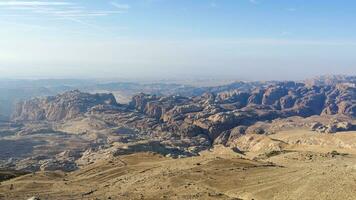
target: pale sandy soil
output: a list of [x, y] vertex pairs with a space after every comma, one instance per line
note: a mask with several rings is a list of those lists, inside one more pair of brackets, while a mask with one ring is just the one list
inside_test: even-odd
[[[245, 155], [238, 154], [227, 148], [218, 147], [197, 157], [177, 159], [172, 159], [149, 153], [142, 153], [122, 156], [92, 164], [72, 173], [65, 174], [61, 172], [40, 172], [19, 177], [0, 183], [0, 199], [26, 199], [32, 196], [38, 196], [42, 199], [150, 199], [247, 199], [263, 200], [268, 199], [293, 199], [352, 200], [356, 199], [356, 159], [355, 148], [356, 132], [340, 133], [333, 135], [324, 135], [302, 130], [291, 130], [282, 132], [269, 136], [269, 140], [283, 142], [283, 151], [263, 158], [256, 154], [263, 154], [263, 145], [255, 152], [249, 152]], [[329, 153], [334, 150], [346, 154], [334, 155]], [[254, 157], [259, 159], [255, 161], [250, 159]]]

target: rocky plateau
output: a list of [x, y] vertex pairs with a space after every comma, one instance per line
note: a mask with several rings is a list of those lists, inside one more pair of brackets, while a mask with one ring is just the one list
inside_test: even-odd
[[[66, 173], [73, 173], [97, 164], [125, 156], [149, 152], [169, 158], [180, 159], [199, 156], [216, 147], [222, 146], [255, 162], [265, 161], [276, 155], [284, 154], [299, 145], [316, 146], [324, 148], [332, 146], [336, 149], [348, 149], [352, 151], [356, 149], [356, 144], [353, 139], [344, 140], [340, 133], [353, 133], [356, 129], [356, 79], [351, 77], [337, 78], [331, 79], [321, 79], [302, 82], [265, 82], [251, 83], [247, 82], [226, 86], [202, 88], [198, 95], [193, 93], [163, 95], [139, 93], [132, 96], [131, 101], [125, 104], [119, 103], [113, 94], [106, 93], [95, 94], [74, 90], [51, 96], [31, 99], [18, 102], [9, 121], [0, 122], [0, 167], [12, 171], [4, 180], [16, 177], [15, 172], [20, 174], [53, 171], [62, 171]], [[334, 135], [340, 139], [326, 139]], [[296, 134], [288, 133], [294, 130]]]

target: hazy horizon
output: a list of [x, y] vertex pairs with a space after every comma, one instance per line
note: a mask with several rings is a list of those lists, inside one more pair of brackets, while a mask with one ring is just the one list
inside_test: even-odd
[[356, 50], [356, 13], [356, 2], [350, 0], [332, 1], [306, 1], [294, 0], [290, 1], [274, 0], [212, 0], [206, 1], [128, 0], [88, 1], [83, 0], [33, 1], [18, 1], [0, 0], [0, 78], [119, 78], [131, 80], [139, 79], [146, 80], [209, 78], [239, 80], [300, 80], [320, 75], [335, 74], [356, 75], [356, 60], [354, 54]]

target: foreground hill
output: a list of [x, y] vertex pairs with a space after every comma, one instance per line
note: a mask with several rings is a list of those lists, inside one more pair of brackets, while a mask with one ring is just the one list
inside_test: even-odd
[[[212, 150], [203, 152], [197, 157], [174, 159], [151, 153], [138, 153], [113, 157], [106, 157], [71, 173], [55, 172], [39, 172], [27, 175], [4, 182], [0, 186], [0, 199], [25, 199], [34, 196], [44, 199], [194, 199], [330, 199], [356, 199], [356, 175], [356, 148], [341, 148], [336, 145], [341, 141], [347, 143], [355, 143], [356, 132], [344, 133], [338, 133], [332, 137], [328, 135], [319, 135], [303, 130], [294, 130], [294, 131], [278, 133], [264, 139], [254, 140], [255, 144], [244, 154], [237, 153], [225, 147], [217, 146]], [[267, 153], [266, 149], [260, 148], [268, 139], [283, 142], [283, 150], [278, 153]], [[291, 142], [296, 135], [301, 140], [306, 140], [310, 137], [314, 137], [314, 140], [325, 140], [328, 144], [322, 146], [310, 144], [300, 144]], [[251, 135], [257, 138], [261, 135]]]

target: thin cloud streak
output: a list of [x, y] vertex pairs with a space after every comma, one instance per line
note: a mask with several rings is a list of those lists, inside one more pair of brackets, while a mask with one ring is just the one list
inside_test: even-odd
[[61, 17], [83, 17], [100, 16], [106, 16], [114, 14], [121, 14], [125, 12], [123, 11], [94, 11], [76, 10], [35, 10], [34, 12], [36, 13], [54, 15], [52, 16]]
[[62, 1], [4, 1], [0, 3], [0, 11], [4, 10], [8, 12], [0, 16], [1, 17], [21, 17], [26, 18], [29, 16], [51, 18], [65, 20], [73, 22], [102, 31], [112, 33], [104, 28], [103, 28], [92, 23], [88, 23], [84, 21], [85, 18], [89, 18], [104, 17], [119, 14], [127, 13], [130, 6], [127, 4], [121, 4], [114, 2], [110, 2], [110, 5], [116, 9], [92, 10], [76, 2]]
[[114, 2], [109, 3], [114, 7], [118, 9], [125, 10], [131, 9], [129, 8], [131, 7], [127, 4], [121, 4]]
[[[90, 17], [98, 17], [119, 14], [127, 13], [130, 6], [127, 4], [119, 4], [111, 1], [111, 5], [117, 9], [115, 10], [91, 10], [81, 5], [69, 2], [63, 1], [50, 2], [48, 1], [7, 1], [5, 2], [0, 2], [0, 9], [3, 9], [14, 12], [9, 14], [20, 16], [26, 14], [42, 14], [49, 15], [57, 17], [77, 17], [81, 18]], [[27, 10], [28, 13], [22, 13]], [[23, 12], [19, 14], [18, 12]]]
[[356, 41], [352, 41], [332, 40], [308, 40], [290, 39], [286, 39], [266, 38], [242, 38], [238, 39], [234, 39], [214, 40], [207, 41], [207, 43], [214, 44], [232, 44], [253, 45], [302, 45], [321, 46], [356, 46]]
[[35, 1], [8, 1], [6, 2], [0, 2], [0, 6], [61, 6], [72, 5], [72, 3], [68, 2], [53, 2]]

